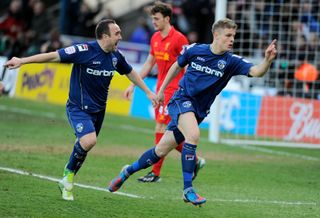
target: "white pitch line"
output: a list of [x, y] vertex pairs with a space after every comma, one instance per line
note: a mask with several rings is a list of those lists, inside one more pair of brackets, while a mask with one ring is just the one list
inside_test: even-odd
[[223, 199], [210, 199], [210, 201], [219, 202], [223, 202], [240, 203], [245, 203], [262, 204], [269, 204], [286, 205], [310, 205], [315, 206], [318, 204], [314, 202], [300, 202], [302, 201], [292, 202], [283, 201], [273, 200], [262, 200], [244, 199], [235, 199], [231, 200]]
[[[318, 204], [314, 202], [301, 202], [303, 201], [292, 202], [273, 200], [241, 199], [207, 199], [208, 201], [219, 202], [241, 203], [262, 204], [267, 204], [288, 205], [310, 205], [315, 206]], [[42, 179], [54, 182], [58, 182], [60, 180], [59, 179], [52, 177], [39, 174], [37, 174], [25, 171], [11, 168], [4, 167], [0, 167], [0, 170], [8, 172], [15, 173], [20, 175], [24, 175], [31, 176]], [[74, 185], [82, 188], [91, 189], [99, 191], [110, 192], [107, 189], [99, 187], [81, 184], [79, 183], [75, 183]], [[112, 194], [115, 194], [133, 198], [148, 199], [155, 199], [152, 197], [147, 197], [136, 195], [120, 192], [115, 192]], [[181, 200], [180, 197], [179, 200]]]
[[320, 158], [308, 156], [306, 155], [296, 154], [283, 151], [277, 151], [270, 149], [260, 147], [249, 145], [232, 145], [228, 144], [229, 146], [240, 147], [247, 150], [259, 151], [260, 152], [272, 154], [282, 156], [294, 157], [297, 158], [310, 161], [320, 161]]
[[[31, 176], [42, 179], [54, 182], [58, 182], [61, 180], [53, 177], [52, 177], [34, 173], [29, 172], [21, 170], [19, 170], [11, 168], [4, 167], [0, 167], [0, 170], [18, 174], [23, 175]], [[86, 185], [78, 183], [74, 183], [74, 185], [83, 188], [90, 189], [107, 192], [111, 192], [105, 188], [98, 187], [94, 186]], [[145, 198], [145, 197], [127, 193], [125, 193], [117, 191], [117, 192], [112, 193], [115, 194], [125, 196], [133, 198]]]
[[4, 105], [0, 105], [0, 111], [10, 111], [16, 113], [18, 113], [28, 115], [39, 116], [47, 118], [58, 118], [56, 114], [55, 113], [47, 112], [35, 112], [31, 110], [22, 108], [13, 107], [9, 107]]

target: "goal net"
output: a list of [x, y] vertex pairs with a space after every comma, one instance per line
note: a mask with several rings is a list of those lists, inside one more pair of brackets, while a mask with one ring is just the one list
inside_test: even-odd
[[[261, 62], [264, 57], [264, 50], [273, 39], [277, 39], [278, 55], [267, 74], [262, 78], [246, 78], [242, 76], [235, 77], [220, 95], [219, 108], [220, 112], [217, 117], [213, 109], [210, 118], [210, 129], [218, 129], [219, 141], [225, 143], [259, 144], [264, 145], [309, 147], [320, 148], [320, 53], [320, 10], [319, 1], [309, 0], [284, 0], [280, 1], [227, 1], [226, 16], [236, 21], [238, 28], [233, 53], [244, 57], [255, 64]], [[218, 118], [218, 122], [211, 121]], [[209, 137], [213, 133], [209, 130]]]

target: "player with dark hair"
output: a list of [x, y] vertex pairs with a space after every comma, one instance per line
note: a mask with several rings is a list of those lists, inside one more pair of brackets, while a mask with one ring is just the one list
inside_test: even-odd
[[[168, 4], [157, 2], [151, 8], [150, 12], [153, 24], [156, 31], [151, 38], [149, 54], [141, 70], [140, 75], [143, 79], [148, 76], [155, 64], [157, 67], [157, 79], [156, 92], [158, 92], [169, 69], [176, 60], [184, 45], [188, 44], [187, 38], [180, 32], [175, 29], [170, 23], [172, 15], [172, 9]], [[179, 82], [185, 71], [183, 67], [174, 79], [169, 84], [165, 90], [165, 97], [163, 105], [159, 106], [155, 109], [155, 119], [156, 123], [155, 130], [155, 144], [158, 144], [166, 129], [167, 125], [171, 119], [168, 113], [167, 105], [168, 105], [170, 99], [179, 86]], [[138, 178], [138, 181], [143, 182], [160, 182], [160, 172], [164, 158], [161, 158], [161, 160], [154, 164], [152, 170], [143, 177]], [[205, 162], [204, 158], [197, 158], [197, 163], [193, 178], [194, 180], [197, 175], [199, 170], [204, 166]], [[129, 100], [134, 90], [134, 85], [130, 85], [125, 92], [125, 95]], [[182, 151], [182, 143], [175, 148], [180, 152]]]
[[158, 97], [160, 104], [164, 99], [164, 92], [169, 83], [178, 73], [182, 68], [188, 65], [186, 73], [179, 83], [179, 89], [171, 99], [168, 108], [172, 121], [170, 122], [164, 135], [157, 146], [147, 151], [135, 162], [129, 166], [125, 166], [119, 175], [115, 179], [111, 181], [108, 189], [112, 192], [118, 190], [130, 175], [155, 163], [170, 152], [174, 148], [183, 141], [185, 141], [181, 155], [184, 186], [183, 196], [184, 202], [189, 202], [195, 205], [200, 205], [206, 202], [206, 199], [197, 194], [192, 184], [192, 175], [196, 164], [195, 159], [197, 145], [200, 137], [200, 131], [198, 126], [208, 114], [211, 105], [217, 96], [227, 84], [231, 77], [237, 75], [243, 75], [251, 77], [262, 77], [268, 70], [277, 53], [276, 46], [276, 40], [273, 40], [265, 51], [265, 56], [262, 62], [258, 65], [254, 65], [241, 57], [230, 52], [233, 46], [237, 27], [234, 21], [226, 18], [220, 20], [213, 24], [212, 28], [213, 40], [212, 44], [194, 44], [187, 46], [170, 69], [158, 93]]
[[14, 57], [4, 65], [10, 68], [16, 68], [24, 64], [31, 63], [56, 62], [73, 63], [70, 82], [69, 96], [66, 107], [67, 116], [70, 123], [75, 132], [76, 137], [76, 141], [68, 162], [65, 167], [62, 180], [59, 183], [59, 187], [62, 193], [62, 198], [66, 200], [74, 200], [72, 191], [73, 187], [74, 176], [79, 170], [85, 160], [87, 154], [97, 142], [97, 137], [99, 133], [104, 119], [106, 104], [110, 82], [116, 71], [123, 75], [126, 75], [130, 80], [144, 91], [152, 102], [153, 107], [158, 105], [157, 99], [155, 94], [151, 92], [137, 73], [127, 62], [124, 57], [117, 49], [118, 42], [122, 39], [121, 34], [121, 30], [114, 20], [106, 19], [98, 23], [95, 30], [96, 40], [80, 44], [76, 44], [66, 48], [60, 49], [54, 52], [39, 54], [33, 56], [22, 58]]

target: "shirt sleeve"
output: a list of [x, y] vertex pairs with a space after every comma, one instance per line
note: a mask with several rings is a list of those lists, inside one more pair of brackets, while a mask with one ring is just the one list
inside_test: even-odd
[[231, 70], [232, 70], [233, 75], [242, 75], [249, 76], [249, 73], [250, 69], [253, 65], [252, 63], [240, 56], [236, 55], [233, 54], [231, 58], [232, 58]]
[[127, 74], [129, 74], [132, 70], [133, 69], [131, 65], [128, 63], [123, 55], [119, 50], [117, 53], [117, 56], [119, 60], [116, 66], [117, 70], [118, 73], [122, 75]]
[[64, 48], [57, 50], [59, 54], [61, 62], [64, 63], [75, 63], [77, 64], [83, 62], [82, 58], [80, 58], [85, 56], [80, 54], [85, 54], [82, 52], [88, 52], [88, 45], [86, 44], [77, 44], [79, 45], [74, 45]]
[[192, 48], [195, 44], [196, 43], [189, 45], [185, 45], [183, 46], [179, 56], [178, 56], [177, 60], [178, 64], [180, 67], [184, 67], [188, 64], [189, 64], [190, 57], [192, 52]]

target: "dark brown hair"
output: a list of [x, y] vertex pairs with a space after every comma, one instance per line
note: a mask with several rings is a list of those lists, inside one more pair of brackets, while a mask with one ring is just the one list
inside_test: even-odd
[[110, 31], [109, 24], [116, 24], [115, 20], [109, 19], [105, 19], [101, 20], [96, 26], [95, 33], [95, 35], [97, 39], [101, 39], [103, 34], [108, 34], [106, 35], [110, 36]]

